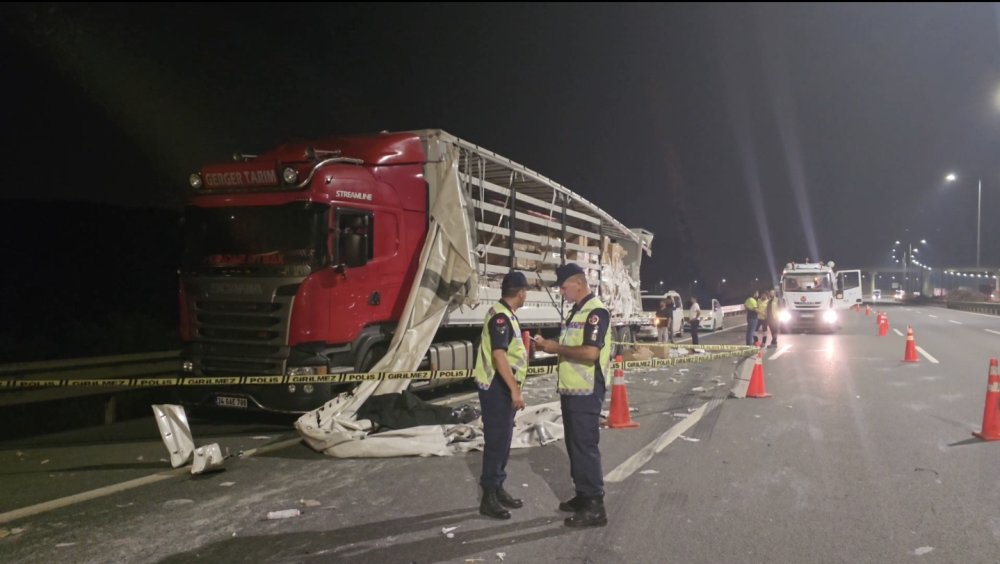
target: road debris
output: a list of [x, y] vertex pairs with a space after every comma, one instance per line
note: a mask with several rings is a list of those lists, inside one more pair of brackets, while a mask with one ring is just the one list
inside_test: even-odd
[[55, 545], [57, 548], [61, 548], [74, 546], [78, 543], [74, 542], [69, 542], [65, 543], [59, 543]]
[[443, 527], [441, 530], [442, 534], [446, 535], [453, 532], [454, 531], [458, 528], [458, 526], [454, 526], [452, 527]]
[[225, 469], [223, 465], [224, 459], [221, 449], [217, 443], [195, 448], [191, 470], [191, 474], [201, 474], [216, 471], [220, 471]]
[[301, 515], [301, 511], [298, 509], [288, 509], [282, 510], [268, 512], [267, 519], [272, 520], [283, 519], [297, 517]]
[[495, 554], [497, 555], [497, 556], [500, 561], [504, 561], [506, 554], [505, 552], [499, 552]]
[[647, 475], [654, 474], [659, 474], [659, 471], [650, 469], [646, 470], [644, 470], [639, 472], [639, 474]]
[[674, 383], [679, 382], [679, 380], [678, 379], [673, 377], [669, 377], [667, 380]]
[[48, 459], [44, 459], [46, 460], [43, 460], [39, 463], [43, 465], [48, 463], [51, 461]]
[[934, 548], [929, 546], [923, 546], [925, 547], [920, 547], [916, 549], [915, 549], [913, 554], [917, 556], [921, 556], [930, 552], [934, 550]]
[[234, 483], [236, 482], [223, 482], [218, 485], [221, 487], [230, 487], [236, 484]]
[[261, 435], [263, 436], [255, 436], [251, 437], [253, 441], [254, 440], [269, 440], [272, 438], [269, 436], [265, 436]]
[[692, 392], [703, 392], [707, 390], [704, 387], [700, 386], [699, 386], [691, 389]]
[[700, 440], [701, 439], [690, 437], [688, 437], [684, 435], [680, 435], [679, 438], [686, 441], [691, 442], [699, 442]]

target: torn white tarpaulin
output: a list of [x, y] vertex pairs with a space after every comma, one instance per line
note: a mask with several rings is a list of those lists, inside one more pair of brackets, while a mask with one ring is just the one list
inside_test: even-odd
[[[410, 291], [404, 311], [385, 356], [371, 371], [416, 371], [448, 309], [477, 300], [478, 281], [474, 266], [467, 212], [459, 184], [456, 146], [431, 137], [427, 142], [428, 161], [423, 170], [433, 191], [430, 195], [430, 221], [414, 284]], [[400, 437], [383, 433], [368, 435], [372, 428], [370, 421], [357, 421], [355, 416], [358, 409], [371, 395], [397, 393], [407, 388], [409, 380], [387, 380], [361, 383], [351, 394], [342, 394], [316, 410], [303, 414], [294, 425], [307, 444], [317, 450], [336, 457], [377, 456], [379, 442], [385, 442], [385, 452], [397, 452]], [[428, 454], [435, 454], [440, 450], [437, 445], [427, 444]], [[364, 448], [351, 444], [362, 440], [366, 443]], [[432, 426], [443, 437], [441, 426]]]
[[169, 453], [172, 467], [177, 468], [187, 463], [193, 454], [194, 443], [183, 405], [152, 405], [157, 425], [164, 443]]

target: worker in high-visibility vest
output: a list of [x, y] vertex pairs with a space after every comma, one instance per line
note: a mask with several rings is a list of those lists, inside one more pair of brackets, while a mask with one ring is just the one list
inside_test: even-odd
[[750, 346], [754, 344], [754, 339], [758, 321], [757, 312], [758, 305], [756, 298], [756, 294], [751, 294], [744, 303], [744, 307], [746, 312], [747, 327], [746, 334], [746, 345]]
[[559, 355], [558, 383], [566, 443], [576, 495], [571, 499], [558, 505], [560, 510], [575, 513], [564, 522], [571, 527], [603, 526], [608, 523], [604, 505], [604, 486], [599, 445], [599, 418], [606, 391], [611, 382], [611, 357], [610, 312], [591, 291], [586, 274], [579, 265], [568, 263], [556, 268], [557, 284], [564, 299], [574, 305], [564, 323], [560, 341], [536, 339], [538, 350]]
[[479, 391], [484, 433], [484, 450], [480, 484], [483, 491], [479, 514], [498, 519], [509, 519], [511, 515], [507, 508], [521, 508], [524, 502], [510, 495], [503, 487], [513, 434], [515, 412], [526, 407], [521, 391], [529, 359], [515, 312], [526, 302], [528, 284], [525, 274], [511, 270], [503, 279], [501, 285], [501, 299], [487, 312], [481, 336], [479, 350], [473, 373]]

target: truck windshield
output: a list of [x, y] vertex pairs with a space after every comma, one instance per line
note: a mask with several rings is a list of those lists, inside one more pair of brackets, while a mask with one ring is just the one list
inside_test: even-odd
[[184, 218], [184, 245], [183, 264], [186, 271], [221, 273], [226, 272], [244, 271], [285, 276], [306, 274], [324, 265], [327, 261], [326, 230], [329, 206], [307, 202], [299, 202], [280, 206], [258, 206], [215, 208], [186, 207]]
[[782, 280], [782, 287], [785, 292], [828, 292], [832, 290], [832, 285], [829, 274], [825, 273], [799, 273], [797, 274], [785, 274]]

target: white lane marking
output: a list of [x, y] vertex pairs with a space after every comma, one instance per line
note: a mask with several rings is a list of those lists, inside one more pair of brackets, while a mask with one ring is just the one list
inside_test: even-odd
[[897, 329], [893, 329], [894, 332], [898, 335], [902, 337], [903, 335], [903, 333]]
[[[83, 502], [162, 481], [184, 474], [190, 474], [190, 467], [183, 467], [111, 485], [26, 507], [17, 509], [0, 514], [0, 524], [5, 523]], [[244, 452], [241, 457], [245, 458], [256, 454], [260, 454], [277, 450], [302, 442], [301, 436]]]
[[932, 318], [937, 318], [937, 316], [930, 314], [927, 315]]
[[985, 331], [995, 334], [1000, 335], [1000, 331], [997, 331], [989, 329], [985, 329]]
[[947, 320], [951, 323], [962, 325], [962, 323], [954, 320]]
[[779, 347], [777, 351], [768, 359], [773, 360], [779, 357], [791, 349], [791, 345], [784, 345]]
[[937, 359], [928, 353], [920, 346], [916, 346], [916, 350], [928, 360], [934, 364], [938, 364], [939, 362]]
[[605, 476], [604, 481], [609, 482], [620, 482], [627, 478], [634, 473], [653, 457], [699, 421], [708, 410], [708, 406], [722, 400], [714, 400], [704, 404], [685, 418], [677, 423], [661, 436], [645, 446]]

